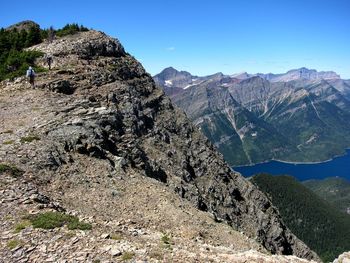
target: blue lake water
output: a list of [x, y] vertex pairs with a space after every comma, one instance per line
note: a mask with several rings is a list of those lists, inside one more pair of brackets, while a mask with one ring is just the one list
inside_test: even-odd
[[295, 177], [299, 180], [302, 181], [310, 179], [322, 179], [328, 177], [334, 177], [336, 176], [345, 178], [350, 181], [350, 150], [347, 150], [345, 155], [337, 157], [330, 161], [322, 163], [310, 164], [295, 164], [285, 163], [277, 161], [272, 161], [251, 166], [232, 167], [234, 170], [239, 172], [246, 177], [248, 177], [258, 173], [268, 173], [274, 175], [283, 175], [287, 174]]

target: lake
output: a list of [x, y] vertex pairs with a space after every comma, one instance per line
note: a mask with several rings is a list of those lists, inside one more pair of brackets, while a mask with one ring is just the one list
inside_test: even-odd
[[337, 176], [345, 178], [350, 180], [350, 149], [347, 150], [345, 155], [336, 157], [332, 160], [325, 162], [321, 163], [307, 164], [297, 164], [285, 163], [277, 161], [272, 161], [264, 163], [248, 166], [233, 167], [234, 170], [239, 172], [246, 177], [248, 177], [258, 173], [268, 173], [273, 175], [277, 175], [286, 174], [291, 175], [302, 181], [310, 179], [322, 179], [328, 177], [333, 177]]

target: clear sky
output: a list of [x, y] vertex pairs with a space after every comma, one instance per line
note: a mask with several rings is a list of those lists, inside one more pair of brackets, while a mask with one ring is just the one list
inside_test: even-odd
[[112, 1], [94, 0], [76, 1], [70, 0], [48, 1], [11, 1], [1, 0], [1, 12], [0, 27], [5, 27], [23, 20], [33, 20], [45, 28], [52, 26], [59, 28], [68, 23], [76, 22], [85, 26], [103, 31], [121, 41], [127, 51], [140, 60], [148, 72], [156, 74], [166, 67], [172, 66], [180, 70], [185, 70], [197, 75], [205, 75], [221, 71], [226, 74], [230, 74], [245, 71], [252, 73], [281, 73], [293, 68], [307, 67], [319, 70], [334, 70], [344, 78], [350, 79], [350, 0], [217, 0], [213, 1], [199, 0], [120, 0]]

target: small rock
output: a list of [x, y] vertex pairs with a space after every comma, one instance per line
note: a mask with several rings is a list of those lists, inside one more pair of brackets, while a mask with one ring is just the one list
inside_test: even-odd
[[20, 249], [18, 249], [14, 252], [13, 256], [17, 258], [22, 256], [24, 251], [21, 247]]
[[71, 243], [72, 245], [78, 242], [79, 240], [79, 238], [75, 237], [72, 241], [71, 239]]
[[110, 234], [106, 233], [102, 234], [101, 237], [102, 239], [106, 239], [110, 238]]
[[113, 246], [109, 252], [112, 256], [119, 256], [123, 253], [118, 249], [120, 248], [114, 247]]

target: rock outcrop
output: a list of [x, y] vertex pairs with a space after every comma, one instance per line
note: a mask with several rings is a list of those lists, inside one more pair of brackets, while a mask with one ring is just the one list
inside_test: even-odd
[[[202, 211], [210, 213], [217, 222], [224, 222], [258, 242], [267, 250], [274, 254], [293, 255], [306, 259], [319, 261], [319, 257], [285, 227], [277, 211], [266, 196], [239, 174], [231, 171], [221, 156], [208, 141], [191, 123], [183, 112], [172, 105], [169, 98], [156, 86], [151, 77], [133, 57], [126, 53], [119, 42], [99, 32], [91, 30], [56, 40], [52, 43], [45, 43], [29, 48], [53, 55], [53, 70], [37, 75], [37, 90], [28, 90], [21, 79], [1, 87], [2, 95], [12, 93], [11, 101], [7, 101], [2, 115], [3, 131], [2, 137], [14, 142], [3, 145], [0, 154], [1, 162], [13, 163], [25, 171], [24, 177], [34, 182], [43, 192], [54, 200], [59, 200], [67, 210], [73, 209], [83, 214], [92, 214], [101, 220], [112, 219], [124, 213], [122, 206], [128, 207], [113, 197], [128, 196], [127, 192], [118, 190], [118, 185], [124, 185], [130, 190], [133, 185], [147, 184], [147, 179], [164, 191], [169, 191]], [[129, 216], [144, 220], [143, 224], [153, 217], [152, 212], [126, 210]], [[153, 200], [151, 204], [147, 204], [147, 200], [140, 200], [136, 198], [144, 190], [140, 189], [133, 196], [135, 204], [142, 201], [145, 207], [158, 204], [151, 195], [143, 198]], [[35, 133], [37, 139], [24, 144], [22, 138], [27, 137]], [[21, 115], [21, 120], [16, 121], [12, 119]], [[44, 60], [37, 63], [45, 66]], [[19, 92], [21, 97], [14, 96]]]
[[345, 252], [341, 254], [341, 256], [340, 254], [338, 258], [333, 261], [333, 263], [346, 263], [350, 262], [350, 252]]

